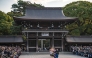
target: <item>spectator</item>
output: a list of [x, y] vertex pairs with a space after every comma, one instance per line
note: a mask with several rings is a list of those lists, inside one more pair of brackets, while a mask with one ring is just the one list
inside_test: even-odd
[[56, 49], [54, 55], [55, 53], [54, 58], [58, 58], [59, 52], [59, 51], [60, 50]]
[[0, 46], [0, 58], [19, 58], [19, 57], [21, 54], [21, 48], [19, 46], [13, 47], [15, 46], [9, 47], [11, 46]]
[[50, 56], [53, 57], [54, 57], [54, 54], [55, 50], [56, 49], [52, 48], [50, 50]]

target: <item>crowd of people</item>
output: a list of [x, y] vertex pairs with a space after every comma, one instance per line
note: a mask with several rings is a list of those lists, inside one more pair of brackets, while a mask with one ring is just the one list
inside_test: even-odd
[[73, 53], [74, 54], [79, 55], [85, 57], [92, 58], [92, 46], [71, 46], [71, 50]]
[[50, 56], [53, 58], [58, 58], [59, 52], [59, 50], [54, 48], [51, 48], [50, 51]]
[[16, 47], [12, 46], [0, 46], [0, 58], [20, 58], [18, 57], [22, 54], [21, 53], [22, 50], [20, 46], [14, 46]]

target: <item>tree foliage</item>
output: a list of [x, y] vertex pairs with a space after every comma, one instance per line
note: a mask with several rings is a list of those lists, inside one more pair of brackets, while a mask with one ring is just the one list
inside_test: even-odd
[[79, 19], [73, 23], [67, 26], [67, 29], [71, 32], [68, 34], [73, 35], [92, 35], [92, 3], [87, 1], [76, 1], [78, 2], [73, 2], [69, 4], [66, 5], [63, 9], [65, 16], [74, 17], [78, 17]]
[[18, 27], [14, 21], [13, 20], [13, 24], [12, 22], [13, 26], [11, 26], [10, 30], [11, 28], [11, 34], [14, 35], [21, 35], [22, 33], [21, 25], [18, 25]]
[[[14, 16], [17, 17], [25, 15], [25, 11], [26, 7], [30, 6], [31, 7], [44, 7], [42, 5], [34, 3], [33, 5], [30, 1], [28, 1], [18, 0], [17, 3], [18, 4], [12, 4], [12, 11], [7, 13], [7, 15], [11, 16], [13, 19]], [[21, 33], [22, 29], [21, 31], [21, 25], [17, 26], [19, 25], [15, 25], [17, 24], [13, 21], [12, 25], [10, 29], [11, 29], [11, 34], [14, 35], [21, 34], [22, 32]]]
[[34, 3], [34, 4], [29, 1], [18, 0], [17, 3], [18, 4], [12, 4], [12, 10], [13, 11], [6, 13], [12, 17], [14, 16], [18, 17], [19, 16], [25, 15], [25, 11], [26, 7], [30, 6], [31, 7], [45, 7], [39, 4]]
[[22, 14], [18, 12], [16, 12], [10, 11], [12, 12], [8, 12], [7, 15], [11, 16], [13, 18], [14, 16], [18, 17], [23, 15]]
[[11, 34], [11, 30], [10, 29], [12, 25], [13, 19], [8, 15], [1, 11], [0, 12], [0, 35], [6, 35]]

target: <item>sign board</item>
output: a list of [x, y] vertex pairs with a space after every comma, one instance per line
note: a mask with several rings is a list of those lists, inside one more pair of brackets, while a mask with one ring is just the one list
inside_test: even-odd
[[42, 32], [41, 35], [44, 36], [49, 36], [49, 33], [47, 32]]

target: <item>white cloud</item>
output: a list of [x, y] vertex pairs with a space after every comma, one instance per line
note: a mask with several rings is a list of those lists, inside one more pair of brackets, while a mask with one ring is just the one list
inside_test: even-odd
[[16, 2], [18, 0], [13, 0]]
[[[68, 2], [77, 1], [88, 1], [92, 2], [92, 0], [22, 0], [25, 1], [29, 1], [33, 3], [35, 2], [36, 3], [41, 3], [42, 4], [54, 1], [63, 1], [60, 3], [64, 2]], [[16, 1], [18, 0], [13, 0]]]
[[42, 4], [54, 1], [61, 1], [59, 0], [23, 0], [26, 1], [31, 1], [32, 3], [36, 2], [34, 3], [41, 3]]
[[92, 0], [23, 0], [25, 1], [29, 1], [37, 3], [43, 3], [41, 4], [50, 2], [55, 1], [63, 1], [60, 3], [64, 2], [68, 2], [75, 1], [91, 1], [92, 3]]
[[[50, 6], [48, 5], [52, 6], [50, 5], [54, 6], [58, 4], [58, 6], [62, 6], [61, 7], [66, 5], [67, 4], [68, 4], [74, 1], [88, 1], [92, 2], [92, 0], [22, 0], [25, 1], [29, 1], [33, 3], [35, 2], [35, 3], [44, 5], [45, 6]], [[17, 0], [13, 0], [16, 1], [17, 3]]]

